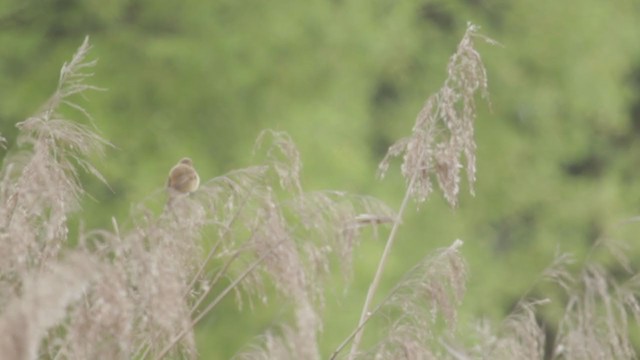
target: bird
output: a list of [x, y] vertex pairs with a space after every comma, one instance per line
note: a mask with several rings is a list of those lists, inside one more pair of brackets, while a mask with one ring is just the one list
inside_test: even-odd
[[194, 167], [191, 159], [187, 157], [183, 157], [170, 171], [167, 182], [167, 189], [175, 193], [182, 194], [187, 194], [195, 192], [199, 188], [200, 179]]

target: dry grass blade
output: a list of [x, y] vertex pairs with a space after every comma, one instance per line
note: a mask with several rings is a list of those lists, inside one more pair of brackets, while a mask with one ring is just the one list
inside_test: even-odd
[[389, 327], [388, 333], [371, 352], [374, 358], [385, 359], [433, 359], [443, 357], [439, 349], [439, 324], [442, 320], [448, 336], [452, 336], [457, 324], [457, 308], [460, 304], [466, 288], [467, 267], [459, 251], [463, 243], [457, 239], [451, 246], [438, 251], [433, 255], [426, 258], [400, 283], [398, 288], [384, 306], [394, 320]]
[[581, 280], [582, 290], [572, 291], [562, 320], [559, 326], [553, 358], [610, 359], [636, 359], [636, 354], [629, 337], [629, 331], [627, 305], [632, 305], [631, 310], [635, 312], [633, 306], [636, 302], [630, 302], [627, 290], [623, 292], [608, 273], [599, 266], [592, 264], [583, 269]]
[[264, 130], [259, 135], [255, 143], [254, 149], [254, 153], [260, 149], [266, 143], [268, 143], [266, 154], [268, 161], [278, 177], [282, 188], [299, 192], [303, 191], [300, 182], [300, 173], [302, 168], [302, 164], [298, 150], [291, 138], [287, 133], [281, 131], [269, 130]]
[[[17, 124], [19, 132], [17, 143], [21, 151], [5, 158], [2, 172], [0, 190], [0, 271], [3, 275], [0, 288], [11, 291], [12, 287], [19, 287], [19, 274], [45, 265], [48, 261], [56, 259], [67, 239], [67, 218], [70, 213], [78, 209], [79, 199], [84, 193], [78, 178], [78, 169], [81, 168], [104, 180], [97, 170], [88, 162], [87, 157], [93, 154], [101, 154], [107, 142], [84, 125], [65, 120], [59, 113], [60, 106], [67, 105], [86, 113], [79, 105], [72, 102], [73, 98], [87, 90], [97, 89], [85, 82], [92, 75], [85, 70], [96, 63], [85, 59], [90, 48], [86, 38], [71, 61], [63, 65], [57, 90], [37, 114]], [[0, 303], [5, 303], [8, 294], [0, 294]]]
[[357, 327], [359, 329], [353, 341], [349, 359], [353, 360], [358, 350], [363, 330], [362, 325], [367, 321], [369, 310], [383, 273], [386, 262], [396, 237], [397, 231], [409, 199], [413, 198], [418, 202], [424, 202], [432, 191], [432, 175], [436, 175], [440, 187], [450, 205], [455, 207], [458, 198], [460, 177], [461, 157], [465, 156], [467, 175], [472, 194], [475, 178], [475, 147], [474, 132], [475, 108], [475, 93], [480, 90], [486, 97], [487, 91], [487, 78], [485, 69], [478, 52], [474, 48], [473, 39], [477, 34], [478, 27], [469, 23], [466, 31], [447, 67], [448, 76], [442, 88], [434, 95], [428, 98], [418, 115], [411, 136], [401, 139], [392, 146], [378, 167], [381, 178], [388, 169], [391, 158], [403, 155], [401, 170], [407, 184], [406, 191], [368, 291]]
[[[85, 193], [79, 181], [78, 171], [82, 169], [92, 174], [106, 184], [104, 177], [89, 163], [88, 157], [95, 154], [102, 155], [104, 147], [110, 144], [87, 126], [67, 120], [61, 114], [62, 108], [66, 106], [78, 111], [91, 120], [89, 115], [74, 99], [89, 90], [99, 89], [86, 83], [92, 74], [86, 71], [97, 63], [86, 60], [90, 47], [87, 37], [70, 60], [61, 67], [58, 87], [38, 113], [16, 125], [20, 132], [17, 141], [20, 152], [5, 158], [0, 190], [0, 254], [1, 290], [0, 301], [3, 305], [16, 289], [24, 288], [23, 305], [26, 309], [33, 298], [38, 299], [38, 310], [31, 310], [33, 318], [26, 318], [24, 326], [34, 327], [30, 331], [42, 331], [55, 323], [51, 320], [45, 324], [32, 324], [40, 319], [60, 319], [71, 297], [77, 297], [80, 286], [83, 290], [88, 278], [98, 274], [105, 275], [105, 266], [89, 269], [90, 256], [69, 255], [66, 265], [58, 265], [57, 259], [64, 249], [68, 238], [67, 217], [73, 211], [78, 209], [79, 199]], [[72, 342], [73, 329], [64, 324], [67, 336], [66, 342], [60, 333], [50, 335], [42, 352], [55, 356], [65, 354]], [[23, 273], [39, 274], [32, 282], [39, 284], [34, 291], [29, 283], [21, 283]], [[77, 322], [80, 306], [72, 310], [70, 323]], [[55, 291], [40, 285], [48, 282], [59, 286]], [[72, 269], [76, 274], [68, 274], [61, 269]], [[8, 304], [7, 311], [15, 311], [15, 306]], [[29, 346], [29, 351], [35, 351], [37, 344]], [[51, 312], [44, 317], [42, 309], [47, 309]], [[49, 293], [44, 294], [37, 292], [42, 288]], [[37, 334], [38, 339], [44, 334]]]
[[64, 261], [47, 267], [46, 272], [31, 275], [25, 280], [23, 294], [18, 298], [13, 299], [4, 310], [0, 318], [0, 353], [3, 359], [10, 360], [29, 360], [38, 358], [38, 347], [47, 330], [60, 322], [66, 314], [66, 307], [81, 296], [91, 280], [97, 275], [94, 262], [85, 254], [72, 254]]
[[279, 132], [266, 131], [258, 138], [258, 145], [270, 139], [273, 145], [267, 148], [267, 162], [273, 170], [274, 181], [291, 190], [285, 200], [278, 199], [280, 193], [267, 186], [259, 191], [268, 190], [259, 196], [261, 206], [253, 207], [252, 215], [253, 219], [247, 227], [252, 230], [249, 239], [250, 249], [255, 253], [254, 258], [263, 259], [259, 267], [240, 284], [246, 293], [262, 287], [263, 278], [269, 278], [276, 289], [292, 308], [293, 324], [280, 326], [277, 331], [272, 331], [257, 340], [263, 344], [239, 356], [243, 358], [270, 358], [275, 350], [284, 359], [319, 359], [317, 335], [321, 328], [320, 313], [324, 304], [324, 276], [330, 272], [331, 256], [335, 255], [348, 281], [352, 255], [363, 228], [384, 224], [395, 218], [393, 211], [380, 201], [372, 197], [353, 195], [336, 191], [304, 192], [298, 179], [300, 167], [299, 156], [295, 145], [287, 135]]
[[[298, 237], [307, 239], [305, 251], [313, 261], [311, 274], [323, 275], [329, 272], [330, 254], [336, 254], [342, 273], [346, 282], [351, 279], [353, 253], [365, 228], [371, 228], [376, 236], [377, 225], [384, 225], [392, 223], [396, 218], [395, 212], [387, 205], [378, 199], [369, 196], [357, 195], [336, 191], [318, 191], [304, 193], [285, 204], [290, 216], [299, 227], [294, 228]], [[322, 287], [317, 287], [318, 292], [322, 292]], [[317, 284], [322, 282], [312, 281]]]
[[503, 323], [500, 336], [482, 353], [492, 359], [512, 359], [516, 358], [520, 359], [537, 360], [544, 359], [545, 334], [542, 328], [538, 325], [535, 315], [537, 306], [549, 303], [548, 299], [539, 301], [520, 303], [517, 310], [510, 315]]
[[[456, 52], [451, 56], [447, 68], [448, 76], [442, 88], [435, 94], [428, 98], [418, 114], [411, 136], [401, 139], [390, 147], [387, 154], [379, 166], [379, 174], [383, 177], [388, 169], [391, 158], [402, 155], [403, 159], [401, 170], [407, 184], [413, 185], [407, 188], [417, 202], [424, 202], [433, 190], [432, 177], [435, 176], [444, 195], [451, 206], [456, 206], [458, 198], [461, 168], [465, 167], [470, 190], [472, 194], [476, 171], [474, 130], [475, 112], [475, 95], [478, 91], [487, 98], [487, 75], [479, 53], [475, 50], [473, 40], [476, 36], [489, 42], [489, 39], [478, 34], [478, 26], [469, 23], [467, 30], [459, 44]], [[465, 159], [466, 167], [462, 163], [461, 157]]]

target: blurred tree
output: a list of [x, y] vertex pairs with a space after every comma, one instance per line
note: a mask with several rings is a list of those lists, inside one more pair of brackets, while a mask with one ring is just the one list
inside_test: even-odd
[[[92, 37], [92, 56], [99, 59], [94, 84], [108, 90], [90, 95], [85, 105], [98, 129], [116, 146], [99, 165], [114, 191], [94, 181], [86, 184], [95, 200], [86, 202], [81, 217], [88, 227], [108, 227], [112, 215], [125, 219], [130, 205], [162, 189], [169, 168], [184, 155], [194, 159], [203, 180], [249, 163], [253, 141], [260, 130], [269, 127], [288, 131], [300, 147], [304, 164], [303, 178], [309, 189], [332, 188], [376, 195], [396, 204], [402, 180], [392, 173], [383, 183], [374, 181], [375, 168], [390, 143], [410, 132], [410, 125], [425, 98], [441, 85], [447, 60], [469, 20], [483, 26], [483, 32], [505, 45], [499, 48], [479, 47], [488, 68], [492, 107], [480, 107], [477, 125], [478, 171], [476, 198], [464, 197], [455, 213], [437, 198], [409, 217], [385, 280], [390, 285], [407, 267], [433, 249], [460, 237], [467, 241], [464, 250], [471, 267], [466, 316], [501, 317], [550, 260], [557, 246], [580, 254], [599, 237], [609, 233], [616, 222], [639, 211], [640, 187], [635, 186], [638, 165], [640, 43], [636, 40], [640, 29], [637, 2], [583, 2], [479, 0], [420, 0], [400, 2], [386, 0], [234, 1], [229, 0], [166, 2], [146, 0], [87, 1], [67, 0], [29, 1], [6, 0], [0, 7], [0, 47], [5, 50], [0, 58], [0, 132], [14, 142], [14, 124], [30, 115], [55, 86], [57, 68], [87, 34]], [[381, 244], [364, 243], [349, 294], [328, 305], [325, 350], [332, 349], [353, 327]], [[228, 358], [270, 320], [263, 313], [241, 321], [247, 325], [237, 333], [219, 324], [238, 323], [235, 311], [233, 317], [215, 313], [199, 335], [203, 358]]]

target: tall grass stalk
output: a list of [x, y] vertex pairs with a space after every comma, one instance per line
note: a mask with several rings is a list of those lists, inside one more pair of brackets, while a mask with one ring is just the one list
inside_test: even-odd
[[401, 169], [407, 185], [403, 199], [394, 222], [366, 296], [348, 359], [353, 360], [357, 355], [365, 324], [370, 315], [370, 308], [382, 277], [392, 247], [396, 239], [398, 229], [410, 198], [414, 198], [418, 202], [424, 202], [432, 191], [432, 175], [436, 178], [439, 186], [450, 205], [455, 207], [458, 201], [461, 161], [465, 158], [468, 183], [472, 194], [475, 180], [475, 143], [474, 136], [475, 102], [474, 97], [477, 90], [487, 97], [487, 84], [486, 71], [479, 54], [474, 48], [473, 39], [477, 34], [478, 27], [469, 23], [467, 29], [456, 51], [450, 59], [447, 69], [448, 77], [440, 90], [426, 101], [418, 115], [411, 136], [401, 139], [391, 147], [379, 167], [381, 177], [388, 170], [390, 158], [403, 154], [403, 163]]
[[[411, 135], [394, 143], [378, 167], [383, 177], [391, 158], [402, 155], [401, 171], [407, 186], [397, 213], [378, 199], [336, 191], [306, 191], [300, 179], [302, 160], [293, 140], [284, 132], [266, 130], [258, 137], [254, 151], [258, 163], [205, 181], [196, 193], [177, 197], [159, 215], [157, 211], [167, 200], [162, 188], [136, 205], [122, 226], [112, 217], [113, 229], [80, 230], [77, 245], [70, 245], [68, 220], [85, 194], [78, 173], [83, 170], [105, 181], [87, 159], [111, 144], [95, 133], [95, 127], [66, 119], [59, 108], [67, 106], [93, 121], [74, 98], [95, 87], [86, 83], [96, 62], [87, 60], [88, 38], [62, 67], [58, 85], [44, 107], [18, 125], [17, 151], [5, 155], [0, 181], [0, 358], [9, 360], [62, 359], [197, 359], [194, 331], [195, 324], [219, 308], [222, 300], [234, 294], [239, 308], [257, 306], [277, 296], [290, 321], [270, 327], [234, 359], [243, 360], [314, 360], [322, 358], [318, 342], [324, 321], [325, 283], [338, 267], [344, 281], [350, 282], [354, 252], [366, 227], [392, 225], [365, 299], [359, 322], [331, 355], [332, 360], [351, 344], [348, 358], [399, 359], [637, 359], [633, 331], [640, 321], [640, 278], [624, 247], [610, 239], [600, 239], [590, 251], [583, 267], [572, 272], [572, 257], [560, 252], [495, 331], [484, 321], [471, 332], [475, 342], [470, 345], [467, 337], [457, 338], [457, 313], [466, 289], [468, 270], [460, 251], [461, 239], [424, 257], [375, 305], [376, 295], [410, 200], [425, 202], [436, 184], [451, 207], [458, 206], [461, 176], [464, 170], [471, 194], [475, 177], [475, 95], [487, 95], [486, 71], [472, 41], [477, 38], [493, 42], [477, 33], [477, 27], [470, 24], [447, 66], [447, 78], [441, 88], [425, 102], [416, 119]], [[383, 336], [372, 347], [362, 350], [363, 330], [377, 314], [390, 321]], [[544, 279], [559, 289], [538, 300], [531, 298]], [[607, 249], [611, 267], [599, 264], [594, 259], [599, 248]], [[559, 307], [560, 318], [547, 319], [541, 305]], [[164, 173], [158, 177], [158, 187], [164, 182]]]
[[[352, 359], [354, 358], [363, 334], [363, 329], [366, 323], [373, 313], [370, 310], [372, 302], [382, 277], [384, 271], [385, 265], [396, 237], [397, 232], [400, 226], [402, 217], [409, 201], [411, 197], [411, 192], [407, 190], [398, 211], [397, 217], [394, 221], [385, 246], [372, 281], [369, 287], [357, 328], [354, 332], [352, 346], [349, 358]], [[408, 187], [410, 188], [413, 184], [413, 179], [409, 183]], [[334, 359], [337, 353], [332, 356]]]

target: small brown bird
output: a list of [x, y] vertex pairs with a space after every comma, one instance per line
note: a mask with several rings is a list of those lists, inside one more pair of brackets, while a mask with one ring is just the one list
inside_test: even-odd
[[180, 160], [171, 170], [167, 182], [167, 188], [179, 193], [186, 194], [196, 191], [199, 185], [200, 181], [199, 177], [193, 166], [192, 160], [186, 156]]

